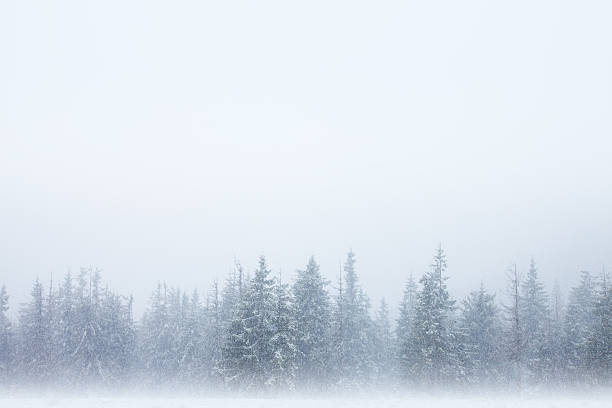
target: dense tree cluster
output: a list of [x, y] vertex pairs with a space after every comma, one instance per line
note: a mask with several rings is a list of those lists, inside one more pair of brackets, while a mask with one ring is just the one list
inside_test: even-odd
[[25, 384], [70, 388], [79, 385], [142, 385], [150, 387], [187, 387], [246, 391], [359, 389], [364, 387], [495, 386], [533, 386], [567, 384], [612, 384], [612, 287], [606, 275], [595, 276], [583, 271], [565, 306], [557, 284], [549, 295], [539, 278], [536, 264], [532, 260], [524, 280], [516, 266], [508, 274], [508, 290], [501, 305], [482, 285], [459, 303], [449, 295], [446, 255], [440, 246], [435, 252], [430, 269], [416, 282], [411, 275], [406, 283], [395, 324], [390, 321], [388, 305], [383, 298], [377, 310], [372, 312], [369, 298], [359, 283], [354, 252], [348, 252], [341, 276], [333, 287], [322, 275], [314, 257], [290, 284], [272, 273], [263, 255], [256, 270], [248, 277], [238, 263], [221, 289], [216, 281], [203, 297], [196, 291], [189, 294], [160, 282], [151, 296], [147, 311], [138, 323], [132, 315], [132, 298], [118, 295], [102, 283], [98, 269], [82, 269], [74, 282], [71, 274], [66, 275], [61, 284], [44, 287], [38, 279], [33, 284], [30, 300], [20, 308], [16, 322], [8, 318], [8, 295], [4, 286], [0, 291], [0, 383], [4, 388]]

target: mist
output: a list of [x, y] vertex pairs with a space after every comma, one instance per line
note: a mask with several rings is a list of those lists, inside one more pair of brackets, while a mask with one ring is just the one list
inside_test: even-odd
[[372, 320], [382, 298], [386, 300], [393, 334], [400, 316], [404, 288], [411, 274], [422, 291], [421, 277], [430, 272], [436, 248], [444, 248], [448, 291], [459, 316], [463, 299], [482, 286], [494, 297], [502, 321], [512, 300], [508, 276], [515, 267], [524, 281], [534, 259], [540, 284], [550, 300], [556, 284], [565, 305], [587, 271], [598, 289], [612, 266], [612, 97], [611, 4], [603, 1], [470, 2], [333, 2], [227, 1], [223, 3], [127, 1], [7, 1], [0, 3], [0, 281], [8, 295], [6, 315], [15, 334], [37, 278], [47, 295], [60, 287], [68, 272], [76, 282], [81, 270], [101, 272], [102, 280], [128, 306], [135, 329], [144, 325], [154, 292], [162, 285], [190, 296], [196, 289], [205, 302], [216, 282], [221, 290], [239, 265], [252, 278], [263, 255], [272, 278], [292, 285], [314, 255], [333, 307], [349, 251], [356, 253], [359, 286], [368, 296]]

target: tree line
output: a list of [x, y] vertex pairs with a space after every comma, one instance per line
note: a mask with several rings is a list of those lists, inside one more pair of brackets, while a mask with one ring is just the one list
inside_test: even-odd
[[186, 293], [165, 283], [157, 284], [143, 318], [136, 322], [132, 312], [133, 299], [116, 293], [103, 283], [98, 269], [85, 268], [74, 278], [69, 272], [59, 284], [52, 282], [45, 288], [38, 279], [33, 284], [29, 301], [21, 306], [15, 323], [8, 316], [8, 295], [4, 286], [0, 291], [0, 386], [9, 389], [25, 385], [70, 389], [92, 385], [207, 389], [237, 391], [286, 390], [322, 391], [342, 389], [385, 388], [405, 389], [435, 386], [514, 387], [612, 384], [612, 287], [605, 272], [598, 277], [584, 271], [565, 302], [557, 284], [550, 293], [545, 290], [533, 259], [524, 277], [515, 266], [507, 274], [508, 290], [501, 302], [482, 285], [459, 303], [448, 294], [446, 255], [440, 246], [435, 252], [430, 269], [417, 280], [408, 277], [395, 322], [390, 321], [388, 305], [383, 298], [375, 309], [358, 281], [355, 253], [349, 251], [338, 281], [333, 285], [323, 277], [313, 257], [291, 283], [273, 274], [262, 255], [255, 270], [247, 274], [238, 263], [221, 286], [216, 281], [207, 293]]

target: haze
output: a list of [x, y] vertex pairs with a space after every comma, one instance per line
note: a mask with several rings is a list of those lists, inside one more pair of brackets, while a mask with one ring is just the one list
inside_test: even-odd
[[374, 301], [385, 295], [394, 310], [409, 272], [419, 276], [428, 266], [439, 241], [447, 249], [451, 292], [459, 298], [482, 282], [500, 294], [506, 269], [515, 261], [524, 271], [533, 255], [548, 286], [557, 278], [566, 294], [584, 268], [595, 273], [612, 264], [612, 27], [610, 2], [375, 2], [176, 2], [37, 2], [8, 0], [0, 4], [0, 283], [6, 283], [14, 310], [25, 298], [36, 275], [44, 281], [88, 265], [98, 266], [114, 288], [135, 295], [137, 312], [142, 310], [159, 279], [186, 289], [207, 289], [214, 279], [222, 280], [237, 257], [249, 271], [263, 252], [274, 270], [291, 275], [314, 253], [327, 277], [334, 282], [349, 247], [356, 251], [361, 282]]

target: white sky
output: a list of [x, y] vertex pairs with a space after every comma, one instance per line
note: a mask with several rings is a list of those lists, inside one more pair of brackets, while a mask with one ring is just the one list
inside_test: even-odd
[[267, 254], [273, 270], [291, 274], [315, 253], [326, 276], [335, 281], [339, 262], [351, 246], [358, 256], [358, 272], [374, 303], [384, 294], [395, 308], [408, 273], [422, 274], [438, 242], [447, 247], [451, 291], [460, 298], [482, 281], [497, 292], [503, 287], [504, 272], [515, 261], [524, 270], [533, 254], [549, 287], [557, 277], [566, 293], [581, 268], [599, 272], [604, 264], [612, 269], [612, 2], [606, 1], [419, 2], [113, 1], [2, 1], [0, 9], [0, 283], [6, 283], [15, 306], [26, 298], [33, 278], [58, 276], [87, 264], [100, 267], [113, 288], [136, 295], [137, 311], [141, 311], [158, 279], [189, 289], [207, 289], [214, 278], [223, 279], [236, 256], [251, 270], [259, 253]]

